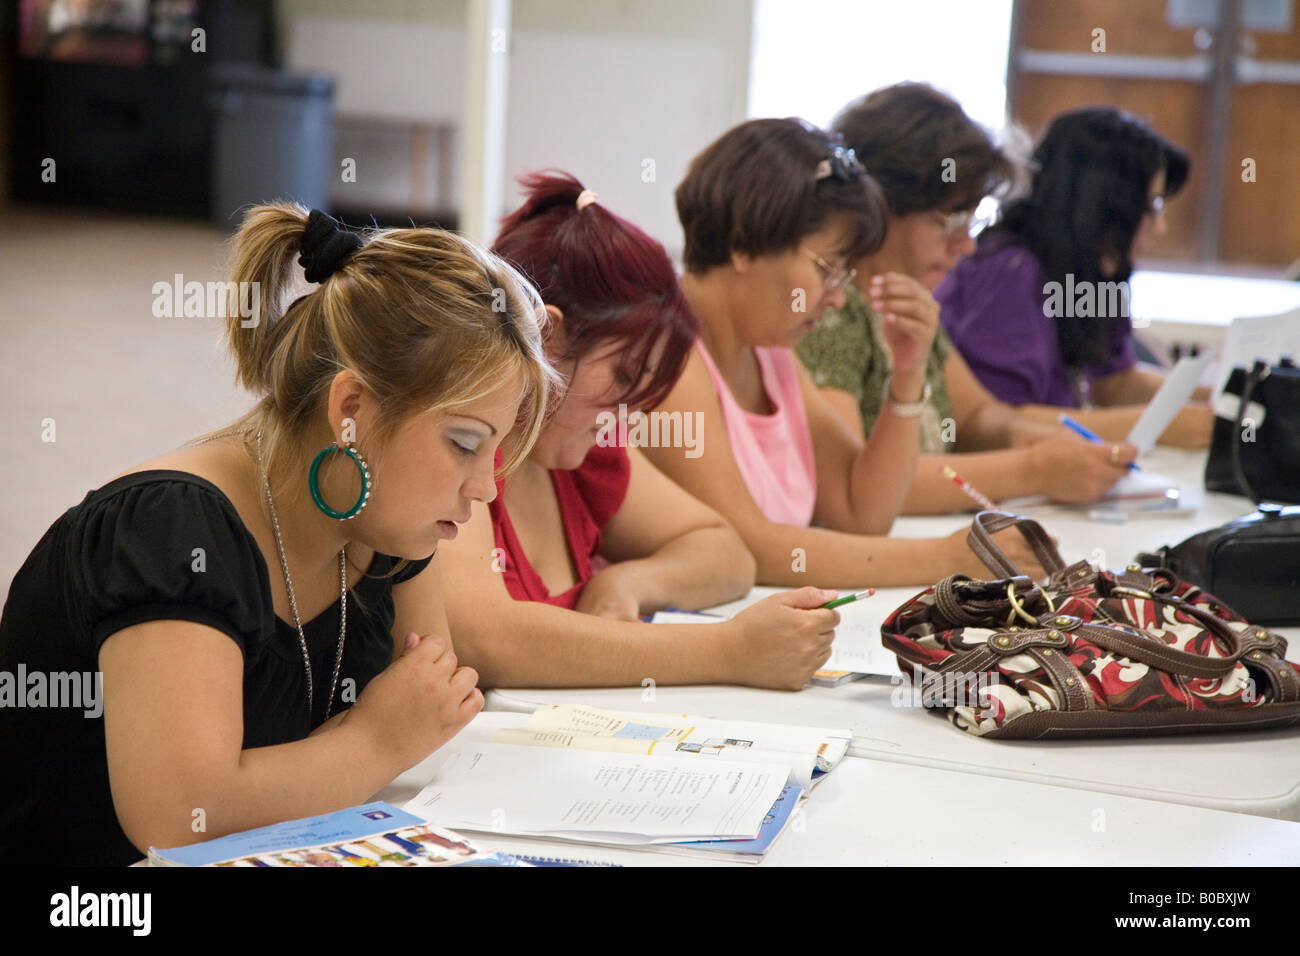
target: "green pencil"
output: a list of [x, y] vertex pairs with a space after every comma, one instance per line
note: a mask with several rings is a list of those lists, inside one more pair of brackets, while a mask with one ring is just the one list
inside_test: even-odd
[[869, 597], [875, 594], [875, 588], [868, 588], [868, 589], [838, 598], [819, 606], [822, 608], [829, 609], [836, 608], [845, 604]]

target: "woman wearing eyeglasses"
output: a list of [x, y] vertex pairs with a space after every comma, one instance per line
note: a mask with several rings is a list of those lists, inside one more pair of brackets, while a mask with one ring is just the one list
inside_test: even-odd
[[[891, 322], [891, 312], [881, 313], [871, 282], [878, 276], [892, 291], [896, 302], [937, 316], [940, 308], [931, 294], [961, 258], [976, 248], [970, 234], [974, 210], [984, 196], [1006, 192], [1017, 173], [1016, 167], [954, 99], [923, 83], [906, 82], [878, 90], [849, 104], [835, 118], [831, 130], [844, 139], [880, 186], [889, 207], [888, 231], [882, 248], [857, 263], [857, 282], [847, 287], [845, 307], [832, 310], [796, 350], [828, 402], [855, 432], [869, 433], [882, 413], [882, 384], [892, 369], [880, 333]], [[922, 413], [922, 450], [903, 510], [909, 513], [939, 513], [971, 507], [971, 499], [943, 473], [947, 465], [996, 500], [1042, 494], [1070, 502], [1094, 501], [1124, 475], [1137, 449], [1124, 444], [1112, 465], [1110, 446], [1089, 443], [1062, 426], [1037, 421], [991, 395], [977, 380], [940, 326], [927, 359], [929, 398]]]
[[[1126, 285], [1135, 263], [1166, 230], [1163, 204], [1183, 187], [1190, 167], [1186, 154], [1135, 117], [1107, 106], [1065, 112], [1052, 121], [1034, 152], [1033, 188], [1028, 196], [1005, 205], [1001, 222], [982, 234], [976, 252], [957, 266], [937, 291], [947, 331], [984, 387], [1000, 399], [1041, 420], [1053, 421], [1063, 408], [1080, 409], [1073, 417], [1106, 439], [1122, 439], [1163, 381], [1163, 374], [1135, 363]], [[1161, 439], [1191, 449], [1207, 446], [1214, 416], [1208, 404], [1188, 404]]]
[[[736, 126], [696, 157], [675, 196], [685, 239], [684, 295], [701, 322], [701, 335], [676, 386], [658, 410], [703, 416], [703, 453], [691, 459], [669, 449], [645, 449], [656, 465], [732, 522], [756, 558], [760, 584], [842, 586], [927, 584], [955, 571], [981, 572], [964, 541], [965, 530], [940, 540], [884, 538], [902, 504], [915, 466], [925, 388], [925, 366], [937, 325], [937, 315], [900, 301], [886, 282], [878, 283], [880, 309], [896, 316], [881, 333], [892, 360], [893, 374], [883, 390], [887, 409], [866, 441], [844, 424], [825, 401], [792, 351], [827, 309], [844, 305], [844, 285], [854, 277], [847, 264], [877, 251], [884, 233], [885, 209], [877, 187], [851, 153], [823, 131], [795, 119], [763, 119]], [[1029, 569], [1039, 567], [1017, 536], [1005, 543]]]

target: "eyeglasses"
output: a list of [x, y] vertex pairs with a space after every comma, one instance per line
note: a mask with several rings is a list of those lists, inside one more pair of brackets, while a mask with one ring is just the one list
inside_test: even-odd
[[945, 237], [950, 240], [963, 236], [969, 236], [971, 231], [972, 213], [968, 211], [959, 211], [943, 215]]
[[805, 247], [800, 250], [814, 262], [822, 276], [824, 291], [833, 292], [854, 279], [857, 273], [856, 268], [838, 268], [832, 266], [814, 252]]
[[991, 218], [983, 215], [977, 215], [975, 211], [968, 210], [949, 213], [940, 213], [943, 225], [945, 239], [951, 241], [961, 237], [974, 237], [991, 224]]

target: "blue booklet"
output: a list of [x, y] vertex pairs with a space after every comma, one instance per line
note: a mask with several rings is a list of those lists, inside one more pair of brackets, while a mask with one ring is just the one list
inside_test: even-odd
[[484, 852], [453, 831], [433, 826], [420, 817], [383, 802], [375, 802], [320, 816], [285, 822], [182, 847], [162, 850], [150, 847], [148, 858], [151, 866], [347, 867], [352, 866], [529, 866], [509, 854]]
[[596, 861], [578, 858], [539, 856], [528, 854], [516, 854], [516, 858], [534, 866], [543, 867], [622, 867], [622, 864], [610, 862]]

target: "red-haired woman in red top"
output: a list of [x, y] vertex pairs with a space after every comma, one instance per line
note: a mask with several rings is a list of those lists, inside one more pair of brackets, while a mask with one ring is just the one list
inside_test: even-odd
[[[656, 405], [674, 385], [699, 330], [662, 245], [597, 203], [594, 195], [569, 175], [552, 171], [523, 178], [527, 201], [504, 221], [494, 249], [535, 281], [551, 319], [546, 342], [547, 353], [568, 383], [534, 449], [489, 505], [476, 504], [443, 564], [449, 619], [460, 660], [476, 668], [485, 686], [634, 686], [649, 676], [659, 683], [738, 683], [798, 689], [826, 659], [838, 614], [817, 607], [836, 593], [809, 587], [768, 598], [725, 623], [698, 625], [646, 624], [639, 617], [665, 607], [700, 608], [742, 597], [754, 583], [755, 562], [736, 532], [723, 518], [656, 470], [636, 447], [638, 410]], [[704, 436], [677, 428], [684, 455]], [[631, 442], [616, 423], [629, 423]]]

